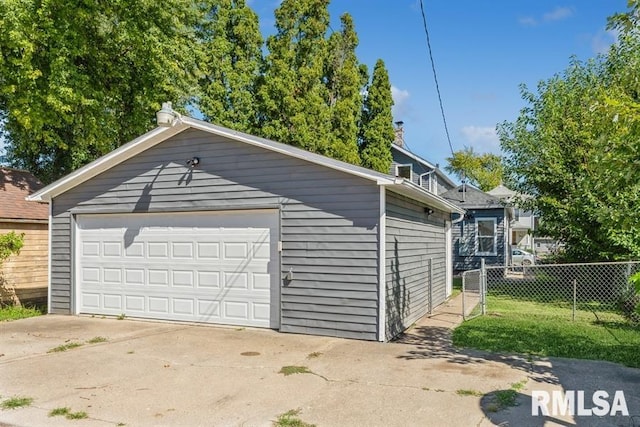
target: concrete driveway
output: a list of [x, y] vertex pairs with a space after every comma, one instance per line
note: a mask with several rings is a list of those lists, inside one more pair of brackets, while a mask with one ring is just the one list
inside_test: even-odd
[[[633, 417], [531, 416], [531, 390], [585, 390], [585, 396], [597, 389], [623, 390], [630, 415], [640, 415], [640, 371], [606, 363], [557, 359], [535, 360], [462, 351], [451, 348], [447, 326], [418, 325], [398, 343], [379, 343], [278, 333], [270, 330], [239, 329], [116, 319], [49, 315], [0, 324], [0, 402], [18, 395], [33, 398], [32, 406], [13, 409], [0, 409], [0, 425], [41, 426], [182, 426], [271, 425], [286, 411], [299, 410], [297, 419], [320, 426], [474, 426], [503, 425], [526, 426], [563, 425], [633, 425]], [[526, 385], [515, 393], [517, 406], [499, 407], [494, 391], [511, 389], [518, 381]], [[63, 407], [87, 413], [88, 419], [76, 420], [47, 416], [51, 410]], [[279, 372], [285, 366], [305, 366], [310, 372], [286, 376]], [[49, 350], [70, 343], [84, 343], [79, 347], [59, 352]], [[104, 342], [88, 343], [96, 337], [107, 338]]]

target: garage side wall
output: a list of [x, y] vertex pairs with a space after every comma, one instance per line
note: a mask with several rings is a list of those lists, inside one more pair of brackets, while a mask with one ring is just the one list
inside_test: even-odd
[[[281, 208], [282, 272], [281, 303], [281, 331], [375, 340], [377, 336], [377, 225], [379, 218], [379, 190], [376, 183], [275, 152], [195, 130], [187, 130], [59, 196], [53, 200], [52, 247], [52, 292], [51, 309], [55, 314], [72, 312], [72, 213], [141, 212], [242, 209], [277, 207]], [[195, 156], [201, 160], [196, 169], [187, 168], [185, 161]], [[285, 280], [290, 271], [293, 280]]]
[[[386, 339], [392, 339], [429, 311], [430, 306], [435, 307], [446, 300], [446, 288], [445, 213], [437, 211], [427, 217], [424, 211], [425, 206], [405, 197], [387, 191], [386, 231]], [[428, 271], [431, 264], [432, 272]]]

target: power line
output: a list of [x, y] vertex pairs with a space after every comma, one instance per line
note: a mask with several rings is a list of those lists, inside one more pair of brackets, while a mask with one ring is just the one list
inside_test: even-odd
[[432, 51], [425, 13], [424, 10], [423, 0], [420, 0], [420, 6], [422, 15], [424, 30], [425, 31], [428, 49], [430, 59], [435, 83], [438, 98], [443, 121], [446, 135], [447, 139], [452, 155], [454, 154], [454, 150], [452, 144], [448, 128], [445, 114], [441, 95], [434, 61]]

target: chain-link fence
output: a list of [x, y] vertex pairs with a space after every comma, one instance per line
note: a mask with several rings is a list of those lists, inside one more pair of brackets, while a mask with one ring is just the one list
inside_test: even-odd
[[464, 318], [468, 319], [483, 314], [499, 314], [500, 310], [521, 310], [523, 314], [552, 315], [575, 320], [590, 319], [619, 318], [624, 310], [625, 298], [633, 293], [629, 279], [634, 274], [640, 271], [640, 262], [619, 262], [609, 263], [569, 264], [497, 267], [492, 266], [464, 272], [462, 278]]

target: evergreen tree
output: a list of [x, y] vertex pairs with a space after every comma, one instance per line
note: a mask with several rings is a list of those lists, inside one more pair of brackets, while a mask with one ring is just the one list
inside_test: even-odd
[[372, 81], [367, 90], [360, 128], [360, 154], [363, 166], [372, 169], [385, 173], [389, 173], [392, 161], [391, 146], [395, 136], [393, 125], [392, 108], [393, 102], [389, 77], [383, 60], [379, 59], [374, 67]]
[[172, 100], [177, 107], [186, 104], [196, 84], [197, 48], [194, 28], [200, 17], [191, 0], [139, 0], [133, 6], [128, 2], [100, 2], [93, 0], [78, 2], [24, 0], [0, 2], [0, 120], [7, 145], [7, 159], [12, 165], [30, 170], [47, 183], [78, 168], [154, 127], [154, 114], [165, 100]]
[[258, 93], [260, 109], [260, 132], [262, 136], [301, 147], [310, 151], [322, 154], [327, 153], [331, 132], [331, 114], [327, 101], [327, 88], [323, 80], [327, 49], [326, 33], [329, 25], [328, 0], [283, 0], [280, 6], [275, 12], [277, 34], [268, 37], [267, 44], [269, 52], [266, 58], [264, 74]]
[[203, 55], [205, 59], [203, 65], [204, 76], [200, 83], [201, 93], [198, 105], [206, 120], [244, 132], [255, 132], [257, 116], [255, 102], [256, 86], [262, 63], [262, 46], [263, 42], [256, 13], [246, 5], [245, 0], [214, 0], [213, 5], [209, 5], [202, 28]]
[[363, 101], [361, 93], [366, 83], [366, 75], [362, 75], [355, 51], [358, 44], [358, 38], [355, 31], [352, 17], [348, 14], [343, 14], [341, 18], [342, 27], [340, 32], [333, 33], [329, 39], [329, 47], [326, 77], [328, 92], [328, 102], [331, 114], [332, 137], [327, 150], [328, 156], [354, 164], [361, 164], [358, 149], [358, 126], [363, 106]]

